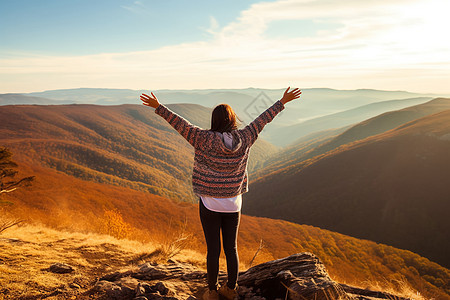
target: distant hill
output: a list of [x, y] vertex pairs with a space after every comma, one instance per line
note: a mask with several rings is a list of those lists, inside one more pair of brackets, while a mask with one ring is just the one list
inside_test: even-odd
[[[167, 243], [181, 231], [190, 238], [185, 248], [201, 252], [200, 259], [204, 264], [206, 249], [198, 214], [198, 206], [188, 203], [175, 202], [166, 198], [127, 188], [85, 181], [39, 165], [22, 161], [24, 157], [14, 154], [13, 159], [19, 163], [21, 176], [35, 175], [36, 179], [31, 187], [23, 188], [6, 195], [4, 200], [15, 203], [7, 208], [9, 212], [32, 223], [41, 224], [64, 231], [100, 232], [105, 234], [105, 225], [113, 229], [123, 229], [129, 238], [154, 243]], [[448, 299], [450, 291], [448, 284], [450, 271], [414, 253], [366, 240], [361, 240], [315, 227], [295, 224], [284, 221], [253, 217], [243, 215], [241, 220], [238, 247], [242, 271], [247, 269], [262, 239], [264, 246], [255, 259], [254, 264], [283, 257], [295, 253], [307, 251], [314, 253], [323, 261], [333, 279], [365, 288], [372, 286], [377, 289], [389, 289], [394, 291], [411, 292], [411, 288], [430, 298]], [[77, 249], [94, 258], [98, 255], [112, 259], [110, 250], [117, 248], [106, 241], [96, 248], [91, 244], [97, 237], [93, 236], [89, 241], [81, 242]], [[199, 262], [198, 252], [188, 253], [187, 261]], [[7, 280], [8, 272], [16, 269], [6, 268], [6, 274], [0, 273], [0, 280]], [[86, 264], [85, 260], [78, 259], [73, 262], [77, 266]], [[150, 253], [154, 249], [147, 249], [148, 253], [142, 259], [151, 259]], [[61, 239], [72, 240], [65, 234]], [[53, 247], [63, 247], [60, 242]], [[132, 244], [124, 240], [123, 245]], [[58, 256], [60, 260], [66, 256]], [[106, 266], [99, 267], [102, 271]], [[8, 259], [3, 255], [2, 260]], [[38, 279], [33, 276], [30, 280]]]
[[[0, 143], [15, 152], [17, 156], [31, 162], [40, 164], [86, 180], [128, 187], [183, 201], [196, 201], [197, 197], [192, 193], [191, 176], [193, 161], [193, 149], [171, 126], [151, 109], [141, 105], [104, 106], [90, 105], [34, 106], [0, 106]], [[205, 128], [209, 128], [211, 109], [196, 104], [173, 104], [168, 106], [182, 115], [191, 122]], [[277, 149], [261, 139], [255, 143], [249, 163], [250, 171], [262, 164], [262, 161]]]
[[342, 145], [354, 142], [354, 141], [361, 140], [367, 137], [382, 133], [413, 120], [429, 115], [450, 109], [450, 99], [446, 98], [438, 98], [425, 103], [400, 110], [389, 112], [380, 115], [369, 119], [353, 126], [335, 138], [323, 144], [316, 148], [308, 154], [308, 157], [313, 157], [317, 155], [325, 153]]
[[72, 103], [83, 104], [111, 105], [130, 104], [135, 104], [139, 99], [139, 91], [127, 89], [117, 89], [95, 88], [80, 88], [76, 89], [70, 89], [52, 90], [41, 92], [37, 92], [25, 94], [24, 95], [43, 97], [60, 101], [72, 101]]
[[[386, 91], [365, 89], [351, 90], [340, 90], [325, 88], [317, 88], [307, 89], [303, 89], [303, 103], [297, 102], [294, 106], [300, 106], [307, 111], [301, 115], [307, 118], [339, 111], [346, 110], [367, 104], [395, 99], [405, 99], [417, 97], [434, 97], [437, 95], [412, 93], [404, 91]], [[282, 95], [285, 89], [272, 89], [248, 88], [246, 89], [218, 89], [186, 90], [160, 90], [154, 91], [164, 103], [189, 103], [212, 107], [217, 104], [224, 101], [230, 104], [244, 107], [247, 105], [261, 94], [267, 95], [267, 100], [277, 101]], [[30, 93], [24, 95], [42, 97], [59, 101], [64, 100], [69, 100], [79, 104], [97, 104], [108, 105], [135, 104], [140, 93], [148, 93], [148, 90], [113, 89], [92, 88], [81, 88], [77, 89], [72, 89], [54, 90]]]
[[[450, 250], [450, 205], [449, 201], [450, 189], [449, 181], [450, 167], [450, 109], [408, 122], [389, 131], [355, 142], [341, 146], [329, 152], [298, 163], [292, 163], [266, 173], [251, 183], [244, 204], [243, 211], [248, 214], [288, 220], [301, 224], [308, 224], [354, 236], [388, 244], [416, 252], [448, 267], [450, 263], [448, 254]], [[438, 106], [449, 99], [439, 99], [425, 107]], [[422, 109], [419, 105], [411, 111]]]
[[400, 110], [388, 112], [369, 119], [352, 126], [312, 133], [302, 138], [265, 160], [264, 165], [266, 168], [259, 170], [253, 175], [257, 177], [261, 174], [266, 174], [271, 172], [306, 160], [325, 153], [342, 145], [366, 138], [387, 131], [405, 123], [428, 115], [450, 109], [450, 101], [446, 98], [438, 98], [422, 104], [408, 107]]
[[28, 96], [20, 94], [0, 94], [0, 105], [33, 105], [31, 104], [40, 105], [46, 105], [69, 104], [74, 102], [70, 100], [54, 100], [46, 98], [33, 96]]
[[[289, 107], [266, 128], [261, 134], [262, 138], [277, 146], [286, 146], [307, 133], [345, 126], [390, 110], [402, 108], [406, 106], [391, 106], [402, 103], [393, 101], [390, 107], [386, 102], [382, 111], [382, 106], [369, 108], [378, 110], [352, 121], [347, 120], [346, 124], [334, 124], [324, 121], [325, 127], [316, 125], [311, 127], [312, 131], [303, 132], [305, 127], [300, 125], [301, 130], [292, 129], [287, 131], [283, 130], [306, 121], [341, 112], [373, 103], [388, 101], [395, 99], [399, 100], [425, 97], [429, 99], [444, 95], [421, 94], [402, 91], [385, 91], [365, 89], [353, 90], [339, 90], [323, 88], [315, 88], [311, 89], [304, 89], [301, 99], [288, 103]], [[282, 97], [284, 89], [270, 89], [249, 88], [245, 89], [217, 89], [195, 90], [160, 90], [154, 91], [161, 102], [167, 104], [184, 103], [197, 104], [211, 108], [220, 103], [227, 103], [231, 105], [243, 122], [247, 124], [251, 121], [265, 109]], [[106, 105], [139, 104], [139, 95], [143, 92], [149, 92], [143, 90], [79, 88], [75, 89], [55, 90], [25, 94], [26, 96], [41, 97], [57, 101], [61, 104], [68, 103]]]
[[280, 148], [280, 150], [269, 156], [263, 163], [261, 168], [254, 170], [253, 176], [258, 177], [278, 169], [283, 165], [289, 165], [295, 162], [303, 161], [311, 152], [323, 144], [325, 144], [330, 141], [350, 127], [349, 125], [338, 129], [331, 129], [312, 133], [298, 139], [289, 146]]
[[287, 137], [294, 136], [299, 138], [305, 135], [325, 130], [335, 129], [354, 124], [388, 111], [395, 110], [426, 102], [426, 101], [431, 100], [430, 96], [406, 99], [385, 101], [368, 104], [355, 108], [332, 114], [315, 118], [293, 125], [280, 128], [265, 136], [266, 139], [276, 145], [285, 146], [289, 144], [292, 140]]

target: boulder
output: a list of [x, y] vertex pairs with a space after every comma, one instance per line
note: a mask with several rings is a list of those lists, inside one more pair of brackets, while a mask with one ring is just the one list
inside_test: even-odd
[[[273, 299], [288, 295], [288, 299], [298, 300], [311, 299], [323, 300], [338, 299], [350, 299], [341, 286], [330, 278], [324, 266], [316, 256], [310, 253], [299, 253], [280, 259], [260, 264], [249, 269], [245, 272], [240, 274], [238, 282], [239, 286], [252, 287], [251, 291], [252, 295], [259, 290], [258, 294], [268, 299]], [[249, 293], [247, 292], [243, 296]]]
[[[310, 253], [299, 253], [284, 258], [263, 263], [253, 267], [239, 274], [238, 289], [240, 299], [261, 300], [270, 299], [313, 300], [380, 299], [388, 299], [407, 300], [398, 296], [386, 293], [369, 291], [337, 283], [330, 278], [322, 262], [314, 255]], [[166, 264], [145, 263], [136, 268], [121, 272], [116, 272], [103, 276], [91, 291], [105, 295], [110, 299], [126, 299], [155, 300], [200, 299], [206, 287], [206, 273], [202, 270], [189, 264], [172, 261]], [[219, 277], [221, 281], [226, 281], [226, 273], [220, 272]]]

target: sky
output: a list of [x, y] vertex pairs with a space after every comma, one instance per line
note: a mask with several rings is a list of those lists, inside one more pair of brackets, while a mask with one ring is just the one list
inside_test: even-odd
[[0, 0], [0, 93], [19, 93], [80, 87], [142, 89], [152, 90], [165, 89], [264, 88], [281, 88], [289, 86], [312, 88], [404, 90], [413, 92], [450, 94], [450, 41], [448, 37], [450, 0], [288, 0], [268, 1], [246, 0], [192, 0], [188, 1], [176, 0]]

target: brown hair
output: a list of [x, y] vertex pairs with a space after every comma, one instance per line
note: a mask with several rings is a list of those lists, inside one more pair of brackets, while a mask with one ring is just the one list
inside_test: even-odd
[[227, 104], [218, 104], [214, 109], [212, 113], [211, 124], [211, 131], [215, 131], [223, 133], [224, 132], [230, 132], [237, 129], [238, 125], [237, 120], [241, 121], [240, 120], [235, 113], [231, 107]]

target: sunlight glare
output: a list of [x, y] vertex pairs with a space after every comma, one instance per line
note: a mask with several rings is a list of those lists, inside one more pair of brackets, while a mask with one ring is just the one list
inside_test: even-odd
[[412, 4], [405, 7], [403, 13], [405, 17], [415, 23], [407, 24], [410, 29], [409, 34], [405, 35], [404, 39], [408, 41], [413, 45], [420, 45], [425, 46], [429, 44], [437, 44], [443, 47], [450, 47], [450, 39], [447, 39], [446, 32], [450, 27], [450, 18], [448, 18], [448, 14], [450, 11], [450, 1], [444, 0], [433, 0], [429, 1], [423, 1]]

